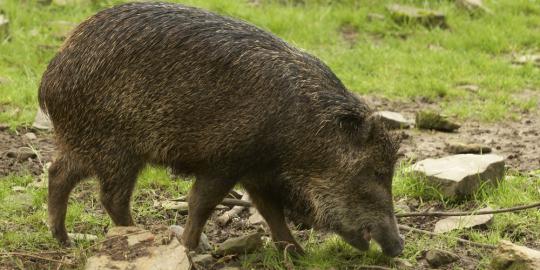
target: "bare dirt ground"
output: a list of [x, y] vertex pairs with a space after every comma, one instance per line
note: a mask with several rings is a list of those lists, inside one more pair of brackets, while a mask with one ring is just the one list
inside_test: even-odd
[[[525, 172], [540, 169], [540, 113], [536, 112], [519, 112], [520, 119], [514, 121], [510, 120], [505, 120], [494, 123], [485, 123], [472, 120], [465, 122], [460, 122], [461, 126], [457, 132], [449, 133], [412, 129], [404, 130], [405, 138], [402, 144], [400, 152], [403, 158], [413, 162], [427, 158], [435, 158], [450, 155], [445, 149], [448, 142], [476, 143], [486, 145], [492, 148], [494, 153], [504, 156], [509, 169]], [[413, 120], [417, 111], [424, 109], [438, 110], [437, 104], [419, 101], [409, 102], [392, 101], [387, 99], [375, 97], [364, 97], [376, 110], [387, 110], [399, 112]]]
[[[6, 176], [12, 174], [22, 174], [29, 172], [34, 175], [40, 175], [43, 170], [43, 165], [52, 160], [54, 152], [54, 146], [51, 132], [41, 132], [32, 128], [21, 127], [14, 132], [8, 129], [0, 130], [0, 177]], [[20, 158], [11, 154], [18, 152], [34, 152], [37, 154], [29, 158]], [[24, 134], [32, 133], [36, 135], [35, 139], [30, 138]]]

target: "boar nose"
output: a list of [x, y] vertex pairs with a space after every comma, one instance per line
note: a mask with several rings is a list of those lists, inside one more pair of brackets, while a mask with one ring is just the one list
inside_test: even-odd
[[388, 256], [393, 257], [399, 256], [402, 252], [404, 248], [404, 237], [400, 234], [398, 238], [397, 242], [388, 249], [384, 249], [383, 252], [384, 253]]

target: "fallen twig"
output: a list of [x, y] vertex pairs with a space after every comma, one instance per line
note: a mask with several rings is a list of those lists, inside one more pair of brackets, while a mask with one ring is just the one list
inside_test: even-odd
[[442, 234], [439, 234], [432, 232], [403, 225], [398, 225], [400, 229], [402, 229], [408, 231], [416, 232], [433, 236], [440, 236], [450, 238], [455, 240], [461, 243], [483, 248], [494, 249], [497, 247], [494, 245], [475, 242], [468, 240], [456, 237], [446, 235]]
[[44, 257], [37, 255], [29, 253], [13, 252], [7, 252], [3, 253], [0, 253], [0, 257], [16, 256], [23, 257], [28, 257], [42, 260], [54, 262], [61, 264], [70, 265], [75, 265], [73, 263], [55, 259], [51, 258]]
[[248, 207], [252, 207], [253, 205], [251, 202], [239, 199], [237, 199], [225, 198], [221, 203], [222, 205], [229, 206], [239, 206]]
[[[226, 225], [231, 219], [237, 216], [243, 211], [244, 211], [246, 207], [250, 207], [248, 206], [240, 205], [236, 205], [231, 209], [227, 211], [221, 215], [217, 218], [217, 222], [222, 226]], [[246, 193], [244, 193], [241, 200], [238, 200], [244, 202], [249, 202], [249, 195]], [[222, 204], [226, 205], [223, 203], [222, 203]]]
[[395, 216], [399, 218], [403, 217], [426, 216], [433, 216], [437, 217], [444, 216], [461, 216], [476, 215], [493, 214], [509, 212], [513, 212], [523, 210], [534, 208], [540, 208], [540, 202], [538, 202], [533, 204], [515, 207], [498, 209], [494, 210], [475, 211], [461, 212], [419, 212], [401, 213], [397, 213]]
[[[493, 214], [510, 212], [514, 212], [529, 209], [536, 208], [540, 208], [540, 202], [535, 203], [527, 205], [499, 209], [493, 210], [473, 211], [455, 212], [419, 212], [399, 213], [395, 213], [397, 218], [409, 217], [422, 216], [432, 216], [436, 217], [447, 216], [459, 216], [478, 215]], [[251, 202], [239, 199], [233, 199], [227, 198], [222, 201], [222, 205], [230, 206], [234, 206], [253, 207], [253, 204]]]

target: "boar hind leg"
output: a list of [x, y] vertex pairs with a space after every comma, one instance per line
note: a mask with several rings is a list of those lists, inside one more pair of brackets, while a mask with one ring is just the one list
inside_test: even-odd
[[58, 240], [61, 245], [68, 246], [71, 244], [70, 243], [65, 226], [65, 220], [69, 195], [78, 182], [86, 178], [91, 176], [91, 169], [73, 154], [69, 153], [61, 153], [49, 168], [48, 183], [48, 216], [50, 229], [54, 238]]
[[188, 199], [189, 208], [188, 211], [188, 217], [184, 231], [182, 236], [184, 245], [189, 249], [194, 250], [197, 248], [205, 223], [217, 205], [222, 202], [223, 199], [233, 187], [236, 181], [227, 180], [210, 177], [197, 176], [196, 180], [191, 188]]
[[[113, 222], [117, 226], [132, 226], [134, 223], [131, 215], [130, 204], [131, 197], [136, 181], [138, 175], [144, 163], [133, 160], [128, 161], [114, 160], [109, 160], [109, 162], [103, 162], [101, 167], [97, 172], [100, 183], [100, 198], [103, 205]], [[103, 161], [107, 161], [109, 159], [104, 158]]]
[[286, 223], [285, 219], [283, 206], [275, 198], [271, 192], [254, 187], [244, 185], [257, 209], [266, 221], [271, 230], [272, 238], [277, 248], [282, 250], [286, 250], [291, 254], [296, 255], [300, 255], [304, 254], [303, 248], [299, 245], [292, 235], [292, 234]]

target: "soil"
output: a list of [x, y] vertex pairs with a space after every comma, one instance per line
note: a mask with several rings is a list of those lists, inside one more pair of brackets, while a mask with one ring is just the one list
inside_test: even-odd
[[[446, 133], [413, 129], [400, 130], [404, 138], [400, 152], [402, 160], [413, 162], [426, 158], [435, 158], [451, 154], [445, 150], [446, 143], [453, 141], [458, 142], [483, 144], [492, 148], [494, 153], [504, 156], [507, 160], [508, 169], [525, 172], [540, 169], [540, 118], [537, 110], [532, 112], [520, 112], [520, 119], [515, 121], [507, 120], [495, 123], [487, 123], [476, 121], [470, 121], [463, 123], [460, 129], [454, 133]], [[54, 154], [54, 146], [51, 133], [41, 131], [26, 127], [20, 127], [16, 131], [0, 128], [0, 177], [12, 174], [19, 174], [23, 175], [29, 172], [36, 176], [41, 175], [45, 164], [52, 161]], [[206, 227], [205, 231], [210, 241], [214, 245], [222, 242], [229, 238], [244, 235], [250, 232], [264, 230], [264, 226], [260, 225], [255, 226], [248, 223], [249, 212], [245, 210], [238, 218], [234, 218], [229, 224], [223, 227], [216, 222], [216, 218], [226, 210], [215, 211]], [[438, 110], [437, 104], [420, 101], [407, 102], [393, 101], [378, 97], [364, 97], [376, 110], [387, 110], [399, 112], [410, 119], [414, 119], [415, 112], [422, 108]], [[453, 252], [457, 253], [460, 257], [469, 259], [448, 265], [449, 269], [460, 266], [464, 269], [474, 269], [478, 258], [468, 252], [468, 247], [458, 247]], [[400, 218], [400, 223], [421, 229], [432, 230], [438, 218], [429, 217]], [[6, 153], [23, 147], [29, 147], [37, 150], [38, 156], [22, 160], [15, 157], [11, 157]], [[137, 220], [138, 224], [153, 231], [168, 223], [161, 220]], [[435, 202], [431, 204], [423, 204], [420, 208], [416, 208], [415, 202], [406, 202], [416, 211], [439, 210], [442, 206]], [[34, 258], [28, 258], [28, 266], [34, 268], [47, 267], [49, 262]], [[51, 253], [42, 254], [46, 257], [61, 260], [67, 254], [61, 252], [57, 254]], [[165, 215], [164, 219], [176, 217], [179, 224], [184, 224], [186, 216], [178, 217], [176, 213], [171, 212], [171, 216]], [[228, 257], [217, 260], [218, 265], [234, 263], [235, 258]], [[295, 235], [300, 239], [308, 237], [310, 231], [295, 231]], [[430, 268], [423, 259], [419, 258], [418, 270]], [[460, 210], [467, 210], [478, 206], [474, 205], [462, 205]], [[29, 132], [34, 133], [37, 138], [31, 140], [25, 134]], [[83, 192], [73, 196], [84, 196]], [[326, 236], [320, 234], [321, 239]]]
[[[54, 149], [52, 134], [48, 132], [42, 132], [32, 128], [22, 127], [14, 131], [8, 129], [0, 130], [0, 177], [10, 175], [24, 174], [28, 172], [34, 175], [40, 175], [43, 171], [43, 166], [47, 163], [52, 161]], [[16, 157], [8, 156], [8, 152], [15, 152], [20, 149], [34, 149], [39, 155], [23, 160], [21, 160]], [[31, 133], [36, 135], [37, 139], [30, 139], [24, 134]]]
[[[402, 130], [404, 140], [401, 146], [400, 154], [403, 159], [412, 163], [427, 158], [437, 158], [450, 155], [446, 150], [446, 145], [451, 142], [474, 143], [489, 146], [495, 154], [505, 156], [508, 169], [523, 172], [527, 172], [540, 169], [540, 127], [540, 103], [536, 111], [520, 112], [520, 120], [505, 120], [494, 123], [488, 123], [472, 120], [460, 123], [461, 127], [455, 132], [449, 133], [425, 130], [411, 129]], [[425, 109], [438, 111], [440, 108], [434, 103], [425, 102], [421, 100], [410, 102], [394, 101], [378, 97], [364, 97], [371, 106], [377, 110], [388, 110], [402, 113], [407, 119], [414, 119], [417, 111]]]

